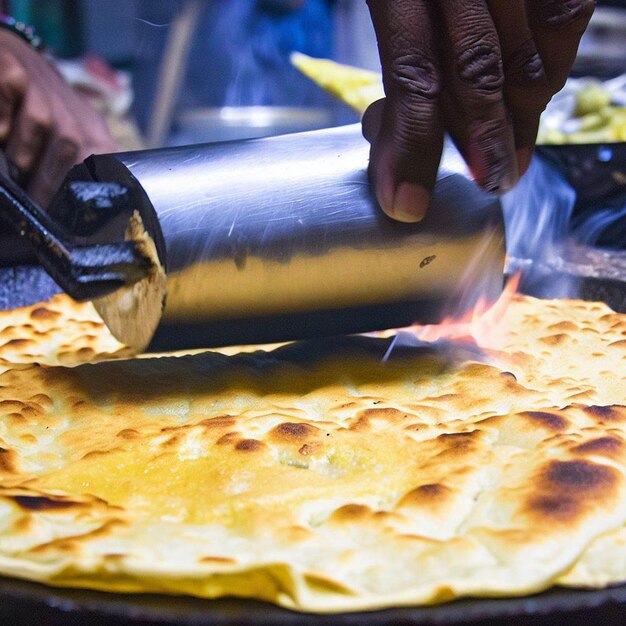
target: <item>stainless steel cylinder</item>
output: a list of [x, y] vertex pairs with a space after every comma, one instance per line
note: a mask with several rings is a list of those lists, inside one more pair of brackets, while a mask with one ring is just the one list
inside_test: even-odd
[[203, 145], [92, 157], [72, 176], [123, 184], [132, 191], [132, 205], [140, 210], [167, 269], [167, 303], [151, 347], [160, 349], [274, 341], [436, 322], [446, 315], [463, 313], [480, 299], [496, 299], [502, 288], [505, 248], [501, 213], [498, 199], [481, 191], [470, 179], [456, 151], [447, 147], [429, 213], [421, 223], [410, 225], [393, 222], [380, 211], [367, 182], [368, 146], [357, 125], [251, 141]]

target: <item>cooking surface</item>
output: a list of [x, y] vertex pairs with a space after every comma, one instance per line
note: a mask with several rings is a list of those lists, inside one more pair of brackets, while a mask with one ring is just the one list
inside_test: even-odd
[[383, 626], [433, 626], [440, 625], [495, 626], [505, 620], [507, 624], [517, 626], [583, 626], [594, 623], [606, 626], [622, 626], [626, 618], [626, 585], [598, 591], [577, 591], [557, 589], [535, 596], [510, 599], [464, 600], [438, 606], [406, 609], [394, 609], [365, 613], [352, 613], [327, 616], [295, 613], [261, 602], [230, 599], [207, 601], [192, 598], [149, 595], [120, 595], [80, 590], [54, 589], [28, 582], [0, 579], [0, 621], [15, 626], [121, 626], [139, 624], [146, 626], [316, 626], [324, 624]]

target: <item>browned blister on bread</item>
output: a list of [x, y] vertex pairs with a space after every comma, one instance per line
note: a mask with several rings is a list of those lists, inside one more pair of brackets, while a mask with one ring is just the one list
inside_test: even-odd
[[253, 352], [232, 350], [133, 359], [108, 332], [91, 307], [58, 297], [45, 304], [0, 314], [0, 573], [53, 584], [127, 592], [185, 593], [205, 597], [236, 595], [265, 599], [294, 609], [326, 612], [439, 602], [462, 596], [521, 595], [557, 584], [601, 585], [626, 579], [626, 318], [597, 303], [516, 297], [499, 325], [508, 331], [484, 338], [479, 348], [445, 342], [396, 350], [386, 361], [387, 340], [371, 338], [296, 344]]

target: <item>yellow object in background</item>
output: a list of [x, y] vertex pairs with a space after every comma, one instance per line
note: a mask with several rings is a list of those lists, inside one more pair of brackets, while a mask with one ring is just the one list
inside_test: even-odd
[[310, 57], [302, 53], [294, 52], [291, 56], [291, 62], [296, 68], [326, 91], [335, 96], [362, 114], [372, 102], [384, 97], [382, 78], [379, 73], [338, 63], [328, 59], [321, 59]]
[[[538, 143], [542, 144], [585, 143], [596, 143], [626, 141], [626, 107], [612, 104], [612, 93], [600, 84], [588, 84], [577, 88], [576, 99], [571, 114], [566, 116], [557, 127], [543, 120], [539, 130]], [[322, 88], [362, 114], [370, 104], [384, 96], [382, 77], [380, 73], [338, 63], [328, 59], [313, 58], [295, 51], [291, 57], [292, 64], [304, 74]]]

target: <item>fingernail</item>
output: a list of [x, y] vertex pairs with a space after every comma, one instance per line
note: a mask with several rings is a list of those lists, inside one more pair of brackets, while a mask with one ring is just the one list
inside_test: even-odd
[[398, 186], [394, 196], [392, 210], [389, 217], [402, 222], [413, 223], [421, 221], [424, 217], [428, 208], [430, 197], [428, 192], [423, 186], [405, 182]]
[[529, 168], [533, 153], [532, 149], [528, 148], [521, 148], [516, 151], [517, 157], [518, 168], [519, 176], [522, 177], [526, 172]]
[[374, 174], [376, 175], [374, 188], [375, 187], [377, 201], [380, 207], [386, 215], [391, 215], [393, 210], [394, 190], [394, 184], [393, 177], [388, 173], [386, 168], [379, 166], [378, 170]]
[[519, 179], [516, 155], [512, 140], [504, 139], [500, 124], [489, 125], [485, 124], [477, 129], [472, 135], [468, 147], [469, 164], [475, 179], [485, 190], [491, 193], [504, 193], [513, 188]]

